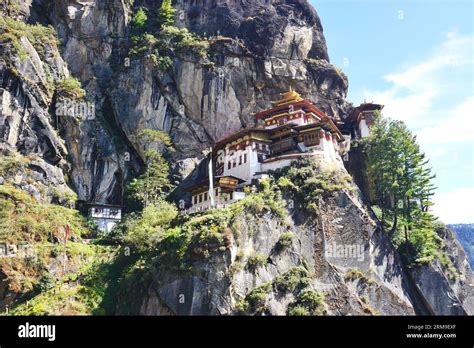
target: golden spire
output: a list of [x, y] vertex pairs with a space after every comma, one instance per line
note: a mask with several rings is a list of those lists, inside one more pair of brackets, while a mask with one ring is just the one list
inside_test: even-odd
[[290, 85], [289, 91], [284, 93], [279, 94], [283, 97], [283, 98], [279, 100], [271, 102], [277, 106], [285, 105], [287, 104], [299, 102], [304, 100], [301, 96], [300, 94], [293, 90], [293, 89]]

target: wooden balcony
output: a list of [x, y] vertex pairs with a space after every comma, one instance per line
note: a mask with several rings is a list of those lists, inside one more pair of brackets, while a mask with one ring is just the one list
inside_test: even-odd
[[293, 138], [289, 138], [275, 143], [271, 145], [271, 153], [274, 154], [282, 153], [288, 151], [292, 150], [297, 148], [297, 144], [295, 140]]

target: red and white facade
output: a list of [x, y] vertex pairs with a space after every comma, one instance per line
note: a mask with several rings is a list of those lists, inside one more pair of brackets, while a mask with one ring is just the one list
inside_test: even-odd
[[[242, 130], [218, 141], [213, 147], [212, 156], [214, 175], [218, 177], [228, 177], [237, 178], [241, 182], [232, 189], [242, 198], [243, 187], [250, 185], [270, 171], [289, 166], [292, 162], [302, 158], [307, 157], [335, 164], [343, 167], [341, 155], [347, 148], [346, 144], [348, 140], [344, 137], [331, 118], [330, 118], [310, 102], [301, 98], [299, 94], [290, 90], [289, 92], [282, 94], [283, 98], [273, 103], [274, 107], [255, 114], [257, 127]], [[197, 202], [193, 193], [192, 206], [201, 210], [210, 209], [210, 204], [203, 204], [202, 200]], [[200, 189], [206, 191], [206, 184]], [[187, 191], [192, 191], [195, 187]]]

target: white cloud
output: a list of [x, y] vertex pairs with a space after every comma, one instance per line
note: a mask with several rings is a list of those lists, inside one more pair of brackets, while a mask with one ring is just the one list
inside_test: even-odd
[[465, 142], [470, 142], [474, 145], [474, 124], [473, 120], [474, 102], [474, 96], [470, 96], [454, 108], [451, 112], [447, 112], [444, 117], [437, 119], [433, 125], [423, 128], [417, 132], [417, 138], [420, 144], [424, 145], [452, 143]]
[[433, 213], [441, 219], [445, 223], [474, 223], [474, 211], [473, 207], [474, 191], [474, 187], [465, 187], [463, 188], [459, 188], [446, 193], [435, 195], [434, 200]]
[[432, 101], [437, 94], [435, 90], [431, 88], [427, 88], [407, 95], [400, 95], [398, 87], [394, 87], [385, 91], [369, 91], [363, 92], [367, 100], [371, 100], [384, 105], [383, 114], [388, 117], [401, 120], [413, 124], [419, 124], [420, 116], [428, 114], [432, 107]]
[[435, 79], [435, 75], [441, 71], [448, 69], [458, 68], [469, 64], [473, 64], [473, 59], [471, 49], [474, 42], [474, 37], [470, 35], [462, 36], [455, 32], [446, 33], [446, 40], [440, 46], [436, 48], [433, 55], [426, 60], [412, 66], [399, 73], [391, 73], [384, 76], [385, 80], [394, 84], [395, 88], [399, 88], [403, 87], [413, 91], [418, 91], [421, 89], [437, 89], [432, 83]]
[[457, 81], [453, 81], [453, 73], [469, 67], [473, 70], [474, 62], [472, 48], [474, 44], [474, 35], [461, 35], [456, 32], [451, 32], [445, 35], [445, 41], [435, 48], [431, 56], [424, 60], [408, 66], [400, 71], [387, 74], [382, 78], [391, 86], [383, 91], [364, 90], [362, 94], [365, 99], [372, 100], [385, 105], [384, 112], [385, 116], [405, 121], [412, 128], [418, 128], [431, 123], [439, 117], [448, 118], [446, 113], [434, 108], [434, 104], [447, 93], [452, 93], [454, 88], [458, 88], [465, 95], [467, 88], [472, 94], [472, 81], [469, 81], [470, 86], [463, 85]]

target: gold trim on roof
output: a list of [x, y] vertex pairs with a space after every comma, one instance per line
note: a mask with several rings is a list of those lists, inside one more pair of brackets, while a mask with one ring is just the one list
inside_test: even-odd
[[299, 102], [304, 100], [301, 96], [300, 94], [295, 91], [290, 87], [289, 91], [284, 93], [279, 94], [284, 98], [278, 100], [271, 103], [275, 105], [278, 106], [286, 105], [287, 104]]

